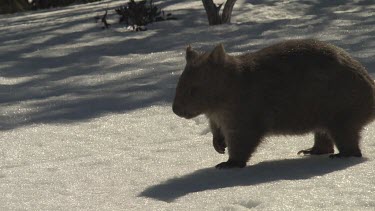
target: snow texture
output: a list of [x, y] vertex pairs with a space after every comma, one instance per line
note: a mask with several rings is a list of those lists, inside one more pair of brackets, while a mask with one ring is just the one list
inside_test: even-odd
[[[373, 0], [322, 1], [318, 0], [241, 0], [234, 7], [232, 25], [208, 27], [206, 18], [201, 1], [185, 0], [154, 1], [160, 7], [172, 13], [178, 20], [154, 23], [144, 32], [131, 32], [117, 23], [113, 9], [125, 1], [103, 1], [90, 4], [0, 16], [0, 210], [288, 210], [375, 210], [375, 123], [368, 125], [362, 133], [362, 146], [364, 158], [330, 159], [325, 156], [298, 156], [297, 151], [313, 146], [312, 135], [299, 136], [269, 137], [262, 144], [244, 169], [216, 171], [212, 166], [227, 159], [227, 155], [217, 154], [213, 149], [206, 119], [202, 116], [189, 120], [179, 118], [170, 110], [177, 80], [184, 66], [184, 50], [189, 43], [198, 50], [210, 50], [216, 43], [224, 43], [226, 50], [234, 55], [254, 51], [281, 40], [297, 38], [315, 38], [331, 42], [345, 49], [367, 67], [371, 74], [375, 74], [375, 5]], [[108, 21], [114, 25], [108, 30], [102, 30], [100, 24], [94, 22], [94, 16], [103, 14], [107, 6], [110, 11]]]

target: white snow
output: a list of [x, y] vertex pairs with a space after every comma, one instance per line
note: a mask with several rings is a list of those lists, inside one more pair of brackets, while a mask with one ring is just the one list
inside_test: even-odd
[[[229, 53], [236, 54], [254, 51], [281, 40], [296, 38], [316, 38], [333, 43], [345, 49], [365, 65], [371, 74], [375, 74], [375, 5], [372, 0], [334, 1], [305, 0], [246, 0], [238, 1], [233, 12], [233, 23], [228, 25], [208, 27], [201, 1], [185, 0], [154, 1], [179, 20], [154, 23], [144, 32], [130, 32], [117, 23], [113, 9], [126, 1], [107, 1], [90, 4], [0, 16], [0, 210], [260, 210], [375, 210], [375, 122], [364, 129], [362, 139], [363, 159], [330, 159], [325, 156], [298, 156], [297, 151], [313, 146], [312, 136], [268, 137], [253, 156], [245, 169], [217, 170], [212, 166], [227, 159], [227, 155], [217, 154], [211, 144], [211, 138], [206, 119], [202, 116], [189, 120], [179, 118], [170, 110], [177, 80], [184, 66], [184, 51], [188, 43], [200, 50], [210, 50], [216, 44], [222, 42]], [[113, 24], [109, 30], [102, 30], [100, 25], [94, 22], [94, 15], [103, 14], [107, 6], [110, 10], [109, 22]]]

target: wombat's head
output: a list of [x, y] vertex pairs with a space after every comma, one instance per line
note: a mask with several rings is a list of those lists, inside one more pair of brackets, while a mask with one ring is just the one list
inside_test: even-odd
[[184, 70], [179, 79], [173, 104], [173, 112], [179, 116], [189, 119], [209, 112], [220, 104], [225, 86], [226, 77], [225, 72], [226, 60], [230, 57], [226, 54], [222, 44], [220, 44], [210, 53], [198, 53], [189, 46], [186, 51], [186, 65]]

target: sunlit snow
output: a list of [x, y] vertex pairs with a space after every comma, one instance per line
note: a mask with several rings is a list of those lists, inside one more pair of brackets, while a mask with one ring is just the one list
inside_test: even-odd
[[[235, 55], [256, 50], [282, 40], [296, 38], [316, 38], [330, 42], [345, 49], [362, 63], [373, 76], [375, 72], [375, 3], [370, 0], [341, 1], [299, 0], [246, 0], [238, 1], [233, 11], [233, 24], [209, 28], [201, 0], [181, 0], [153, 1], [158, 5], [174, 15], [178, 20], [154, 23], [144, 32], [131, 32], [119, 24], [113, 8], [127, 1], [103, 1], [89, 4], [0, 16], [0, 210], [268, 210], [375, 210], [375, 123], [368, 125], [362, 133], [362, 147], [364, 158], [330, 159], [326, 156], [298, 156], [297, 151], [313, 146], [312, 135], [299, 136], [267, 137], [244, 169], [228, 170], [215, 170], [213, 166], [227, 159], [227, 155], [217, 154], [213, 148], [206, 118], [202, 116], [187, 121], [172, 114], [171, 105], [177, 80], [184, 67], [185, 48], [190, 44], [198, 50], [210, 50], [216, 43], [224, 43], [227, 51]], [[102, 14], [108, 6], [109, 14], [108, 20], [113, 26], [107, 30], [102, 30], [100, 24], [94, 22], [94, 16]]]

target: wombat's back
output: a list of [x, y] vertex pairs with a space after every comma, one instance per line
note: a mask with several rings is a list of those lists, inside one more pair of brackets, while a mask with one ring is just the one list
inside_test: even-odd
[[251, 54], [243, 55], [238, 57], [243, 67], [241, 74], [244, 93], [244, 99], [251, 101], [256, 101], [256, 107], [252, 109], [259, 113], [267, 127], [275, 133], [303, 133], [312, 129], [324, 127], [331, 122], [336, 122], [345, 115], [354, 123], [362, 126], [373, 119], [375, 107], [374, 83], [363, 66], [357, 61], [352, 58], [342, 49], [326, 43], [314, 40], [291, 40], [271, 46]]

